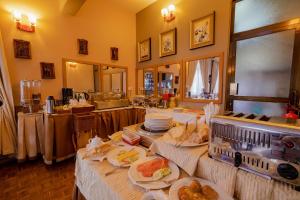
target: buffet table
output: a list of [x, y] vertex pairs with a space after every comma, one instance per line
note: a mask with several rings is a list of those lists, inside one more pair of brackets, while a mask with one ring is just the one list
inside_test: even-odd
[[[199, 161], [197, 172], [197, 177], [206, 179], [216, 184], [229, 194], [237, 199], [248, 200], [264, 200], [268, 199], [279, 200], [296, 200], [300, 199], [300, 192], [296, 191], [289, 186], [285, 184], [263, 178], [228, 165], [208, 158], [207, 155], [203, 155]], [[132, 184], [128, 177], [128, 168], [123, 168], [119, 169], [114, 173], [108, 176], [103, 175], [105, 172], [109, 171], [113, 168], [106, 160], [102, 162], [97, 161], [83, 160], [82, 157], [86, 149], [80, 149], [77, 154], [75, 173], [76, 180], [75, 181], [76, 188], [78, 191], [74, 196], [73, 200], [85, 199], [90, 200], [140, 200], [146, 191], [140, 187]], [[181, 171], [181, 177], [189, 176], [182, 170]], [[168, 188], [163, 190], [167, 196], [168, 193]], [[83, 194], [83, 198], [79, 197]]]

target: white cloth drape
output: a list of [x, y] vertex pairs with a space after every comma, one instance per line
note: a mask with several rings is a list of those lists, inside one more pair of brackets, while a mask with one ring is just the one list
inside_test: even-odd
[[191, 61], [189, 62], [187, 67], [186, 68], [187, 74], [186, 81], [186, 85], [187, 91], [191, 91], [190, 90], [192, 86], [193, 81], [195, 74], [198, 61], [198, 60], [194, 61]]
[[211, 92], [215, 94], [219, 92], [219, 60], [217, 59], [215, 59], [212, 64], [213, 69], [212, 70], [212, 90]]
[[[202, 88], [201, 93], [206, 92], [208, 92], [209, 88], [209, 78], [208, 80], [209, 73], [208, 68], [209, 64], [209, 60], [207, 59], [203, 59], [199, 60], [199, 61], [201, 72], [201, 76], [203, 87], [203, 89]], [[202, 90], [204, 89], [204, 91]]]
[[204, 85], [204, 84], [201, 73], [200, 65], [199, 61], [197, 64], [195, 73], [193, 78], [191, 89], [190, 89], [192, 97], [199, 97], [203, 91]]
[[9, 74], [5, 55], [4, 51], [4, 47], [2, 39], [1, 30], [0, 33], [0, 101], [4, 102], [0, 109], [0, 155], [5, 155], [14, 154], [16, 151], [17, 138], [16, 131], [16, 124], [14, 116], [14, 105], [13, 100], [12, 89]]

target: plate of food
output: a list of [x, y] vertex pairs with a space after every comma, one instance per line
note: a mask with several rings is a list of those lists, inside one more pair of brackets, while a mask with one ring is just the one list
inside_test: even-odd
[[188, 129], [184, 126], [183, 125], [172, 128], [165, 134], [163, 136], [163, 140], [167, 143], [177, 146], [184, 147], [192, 147], [206, 145], [208, 144], [209, 130], [209, 129], [207, 125], [198, 126], [197, 130], [192, 132], [185, 130]]
[[156, 156], [152, 156], [140, 160], [134, 163], [129, 169], [128, 174], [129, 178], [132, 182], [132, 183], [142, 187], [146, 189], [160, 189], [165, 188], [170, 186], [172, 181], [177, 180], [179, 177], [180, 173], [179, 169], [177, 165], [171, 161], [162, 157]]
[[135, 162], [140, 159], [142, 159], [146, 157], [146, 152], [143, 148], [134, 146], [124, 146], [122, 147], [118, 147], [111, 151], [107, 154], [107, 160], [113, 165], [117, 167], [128, 167]]
[[208, 200], [233, 200], [233, 198], [222, 189], [218, 186], [211, 182], [200, 178], [190, 177], [186, 177], [188, 178], [183, 178], [175, 182], [171, 187], [169, 191], [169, 199], [176, 200]]

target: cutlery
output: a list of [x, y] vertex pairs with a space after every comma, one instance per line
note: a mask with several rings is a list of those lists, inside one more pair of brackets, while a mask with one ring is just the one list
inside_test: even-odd
[[104, 176], [108, 176], [112, 174], [119, 169], [120, 169], [126, 166], [126, 164], [123, 164], [119, 166], [114, 168], [111, 170], [105, 173], [104, 172]]

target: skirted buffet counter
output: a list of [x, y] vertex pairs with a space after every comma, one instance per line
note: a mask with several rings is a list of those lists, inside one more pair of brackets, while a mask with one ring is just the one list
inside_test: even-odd
[[[44, 125], [45, 129], [44, 146], [44, 162], [47, 164], [52, 164], [53, 160], [58, 162], [71, 157], [75, 155], [76, 149], [73, 139], [74, 131], [74, 117], [72, 113], [67, 113], [65, 114], [44, 114]], [[134, 124], [143, 122], [146, 114], [146, 109], [142, 108], [127, 107], [121, 108], [101, 110], [96, 110], [88, 114], [95, 115], [95, 120], [96, 130], [92, 134], [93, 136], [96, 135], [102, 138], [106, 138], [113, 133], [122, 130], [126, 126]], [[85, 141], [78, 142], [84, 145], [87, 141], [85, 136], [80, 139]]]

